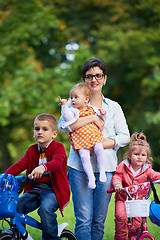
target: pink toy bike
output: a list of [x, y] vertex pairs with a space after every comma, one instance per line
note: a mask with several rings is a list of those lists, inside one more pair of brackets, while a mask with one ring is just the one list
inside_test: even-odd
[[[127, 200], [125, 201], [126, 211], [128, 219], [127, 227], [128, 231], [128, 240], [132, 240], [132, 237], [137, 237], [136, 239], [142, 240], [145, 239], [155, 240], [153, 236], [151, 236], [148, 232], [147, 221], [147, 217], [150, 217], [150, 220], [155, 224], [160, 227], [160, 202], [157, 195], [156, 190], [154, 186], [156, 184], [160, 184], [160, 180], [156, 180], [158, 181], [152, 182], [152, 181], [130, 186], [124, 188], [123, 187], [121, 191], [125, 192], [127, 196]], [[132, 227], [131, 221], [132, 217], [142, 217], [142, 223], [140, 227], [141, 228], [132, 228], [131, 225]], [[143, 190], [147, 190], [148, 192], [147, 196], [145, 198], [141, 199], [134, 199], [131, 195], [136, 193], [138, 197], [138, 193]], [[150, 205], [150, 200], [148, 199], [151, 193], [151, 189], [152, 189], [154, 196], [154, 200]], [[113, 189], [108, 189], [107, 193], [112, 193], [116, 191]]]

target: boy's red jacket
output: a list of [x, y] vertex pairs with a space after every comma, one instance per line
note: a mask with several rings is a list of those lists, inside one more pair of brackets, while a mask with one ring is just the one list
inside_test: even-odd
[[[45, 148], [47, 163], [45, 163], [45, 166], [46, 170], [51, 172], [51, 179], [52, 185], [58, 201], [61, 214], [65, 206], [69, 203], [70, 195], [70, 191], [69, 182], [67, 176], [67, 157], [64, 146], [60, 143], [56, 141], [52, 141], [47, 148]], [[35, 144], [30, 146], [23, 157], [16, 163], [8, 168], [5, 172], [14, 176], [18, 175], [25, 170], [27, 170], [26, 175], [30, 174], [34, 168], [36, 168], [39, 164], [40, 151], [38, 148], [38, 144]], [[28, 191], [32, 189], [33, 185], [34, 184], [30, 184], [25, 187], [25, 191]]]

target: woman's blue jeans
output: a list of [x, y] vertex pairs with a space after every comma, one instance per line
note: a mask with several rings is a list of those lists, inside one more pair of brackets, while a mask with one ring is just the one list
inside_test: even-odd
[[56, 211], [58, 208], [58, 203], [57, 199], [53, 190], [48, 190], [42, 191], [32, 190], [23, 194], [18, 200], [17, 208], [18, 212], [26, 214], [33, 211], [38, 208], [38, 213], [41, 219], [42, 229], [42, 240], [54, 240], [61, 239], [57, 236], [58, 232], [58, 228]]
[[68, 175], [71, 188], [74, 207], [74, 212], [76, 219], [75, 230], [75, 234], [78, 240], [102, 240], [104, 233], [104, 224], [107, 214], [108, 206], [111, 198], [111, 194], [108, 194], [107, 191], [111, 187], [111, 183], [113, 172], [106, 172], [107, 182], [99, 182], [99, 173], [95, 173], [96, 181], [96, 188], [93, 190], [88, 187], [88, 180], [87, 176], [84, 172], [76, 170], [72, 168], [69, 168]]

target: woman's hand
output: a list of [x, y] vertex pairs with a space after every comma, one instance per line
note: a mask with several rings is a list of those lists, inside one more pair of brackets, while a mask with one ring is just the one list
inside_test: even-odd
[[94, 117], [93, 121], [98, 127], [102, 132], [104, 125], [104, 120], [103, 120], [99, 117], [95, 115], [92, 116]]
[[78, 120], [69, 126], [72, 131], [74, 131], [88, 124], [93, 122], [99, 127], [101, 131], [103, 130], [104, 122], [101, 118], [95, 115], [88, 115], [90, 116], [79, 117]]
[[112, 139], [107, 140], [103, 142], [103, 147], [104, 149], [113, 148], [115, 147], [115, 140], [111, 138]]
[[79, 119], [75, 122], [69, 126], [72, 131], [74, 131], [88, 124], [93, 122], [98, 126], [101, 131], [103, 130], [104, 125], [104, 121], [99, 117], [95, 115], [90, 115], [88, 116], [83, 117], [79, 117]]

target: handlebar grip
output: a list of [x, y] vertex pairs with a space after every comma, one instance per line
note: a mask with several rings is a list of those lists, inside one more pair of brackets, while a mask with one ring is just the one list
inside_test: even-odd
[[[30, 174], [26, 176], [22, 175], [24, 176], [18, 176], [16, 177], [18, 181], [19, 178], [19, 186], [18, 193], [20, 194], [23, 190], [25, 186], [31, 183], [34, 183], [34, 178], [30, 178]], [[46, 176], [50, 177], [51, 175], [51, 173], [50, 172], [46, 172], [42, 174], [42, 177]]]
[[[42, 177], [48, 176], [46, 177], [51, 177], [51, 172], [49, 170], [48, 172], [44, 172], [42, 175]], [[27, 177], [27, 178], [30, 182], [34, 182], [34, 179], [29, 177], [31, 176], [29, 175], [31, 175], [30, 173]]]
[[42, 175], [42, 177], [46, 176], [51, 177], [51, 172], [49, 170], [48, 172], [44, 172]]
[[107, 192], [107, 193], [111, 193], [110, 194], [116, 191], [115, 190], [113, 187], [112, 189], [108, 189]]

